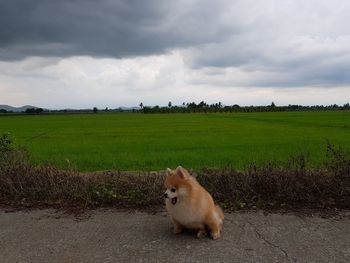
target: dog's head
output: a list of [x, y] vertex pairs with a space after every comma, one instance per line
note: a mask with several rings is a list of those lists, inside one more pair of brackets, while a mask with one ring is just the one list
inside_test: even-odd
[[187, 170], [180, 166], [173, 170], [167, 168], [166, 173], [165, 187], [167, 189], [164, 194], [164, 197], [169, 199], [174, 206], [179, 200], [180, 199], [184, 198], [188, 193], [190, 189], [190, 176]]

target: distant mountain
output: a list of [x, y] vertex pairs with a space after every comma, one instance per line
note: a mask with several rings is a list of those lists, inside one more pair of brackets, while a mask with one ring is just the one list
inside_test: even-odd
[[8, 111], [19, 112], [23, 112], [27, 110], [25, 109], [33, 108], [37, 108], [39, 107], [28, 105], [27, 105], [20, 107], [14, 107], [7, 105], [0, 105], [0, 110], [2, 109]]

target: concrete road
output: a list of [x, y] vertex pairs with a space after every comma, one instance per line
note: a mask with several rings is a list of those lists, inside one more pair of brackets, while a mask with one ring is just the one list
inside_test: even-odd
[[254, 213], [235, 213], [226, 215], [222, 238], [217, 241], [206, 238], [196, 239], [195, 234], [189, 233], [178, 235], [172, 234], [167, 218], [161, 214], [151, 215], [144, 213], [135, 213], [117, 212], [112, 210], [91, 212], [90, 216], [79, 220], [71, 215], [61, 215], [49, 210], [6, 212], [3, 209], [0, 213], [0, 262], [75, 262], [206, 262], [350, 262], [350, 222], [349, 215], [341, 219], [324, 219], [317, 217], [301, 217], [289, 215]]

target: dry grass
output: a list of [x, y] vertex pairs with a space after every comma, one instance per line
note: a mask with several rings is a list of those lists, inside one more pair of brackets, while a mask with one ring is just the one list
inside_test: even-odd
[[[112, 172], [80, 173], [73, 171], [66, 171], [48, 166], [36, 167], [29, 162], [28, 153], [24, 150], [13, 147], [10, 136], [4, 135], [0, 139], [0, 203], [8, 205], [23, 206], [49, 206], [89, 208], [93, 207], [112, 206], [120, 208], [153, 209], [161, 208], [163, 203], [163, 191], [164, 173], [136, 172]], [[282, 209], [296, 209], [301, 208], [324, 209], [332, 208], [343, 209], [350, 209], [350, 151], [335, 147], [327, 142], [327, 154], [324, 165], [317, 169], [308, 168], [306, 155], [294, 156], [283, 165], [269, 164], [259, 166], [251, 165], [244, 171], [238, 171], [230, 168], [224, 169], [205, 169], [198, 172], [197, 179], [213, 196], [216, 201], [226, 210], [257, 208]]]

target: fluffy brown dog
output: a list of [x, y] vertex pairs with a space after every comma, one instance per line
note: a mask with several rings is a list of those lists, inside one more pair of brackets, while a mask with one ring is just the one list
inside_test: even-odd
[[220, 234], [224, 217], [223, 213], [220, 207], [214, 204], [213, 197], [199, 184], [195, 178], [190, 175], [187, 170], [186, 170], [180, 166], [175, 170], [167, 169], [166, 174], [165, 186], [167, 189], [164, 195], [166, 199], [166, 207], [174, 227], [174, 233], [177, 234], [182, 232], [183, 228], [194, 229], [198, 231], [196, 236], [200, 237], [207, 234], [207, 229], [209, 230], [212, 238], [217, 240], [220, 236]]

